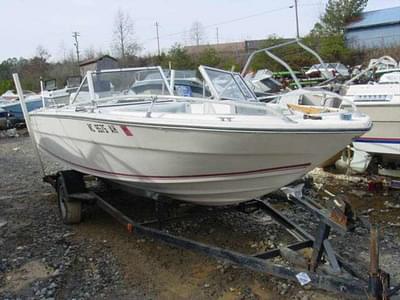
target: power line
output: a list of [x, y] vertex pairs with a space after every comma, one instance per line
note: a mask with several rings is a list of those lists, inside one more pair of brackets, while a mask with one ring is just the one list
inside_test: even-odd
[[[291, 6], [286, 6], [274, 9], [264, 11], [250, 15], [245, 16], [232, 19], [216, 23], [203, 26], [204, 29], [210, 28], [214, 28], [219, 26], [237, 22], [256, 17], [262, 16], [268, 14], [293, 8], [293, 5], [289, 5]], [[188, 30], [183, 30], [185, 31], [181, 31], [168, 34], [162, 36], [158, 36], [159, 39], [164, 39], [175, 36], [180, 35], [186, 34]], [[312, 6], [319, 5], [319, 3], [310, 3], [308, 4], [303, 4], [298, 6]], [[143, 41], [143, 43], [145, 43], [156, 40], [157, 36], [156, 37], [150, 38]]]
[[[245, 16], [216, 23], [204, 26], [202, 27], [205, 28], [209, 28], [236, 22], [256, 17], [275, 12], [283, 10], [290, 8], [289, 6], [285, 6], [280, 8], [269, 10], [254, 14]], [[188, 31], [186, 30], [182, 31], [181, 31], [164, 35], [165, 36], [160, 36], [160, 39], [165, 38], [171, 37], [184, 34]], [[158, 38], [154, 37], [144, 41], [145, 42], [152, 41]]]

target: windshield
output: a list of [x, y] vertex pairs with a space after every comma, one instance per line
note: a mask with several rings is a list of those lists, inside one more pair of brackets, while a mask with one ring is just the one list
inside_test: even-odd
[[[140, 68], [113, 70], [106, 70], [92, 73], [90, 77], [89, 75], [87, 75], [76, 95], [73, 102], [83, 102], [96, 101], [115, 98], [123, 96], [136, 95], [171, 95], [169, 87], [163, 73], [160, 68], [155, 67], [153, 68]], [[91, 87], [88, 81], [91, 76], [93, 87]], [[91, 94], [94, 99], [91, 99]]]
[[318, 64], [314, 65], [309, 69], [312, 70], [316, 70], [328, 68], [334, 68], [336, 67], [332, 64], [328, 63], [323, 63], [325, 64]]
[[80, 76], [71, 76], [69, 77], [68, 77], [66, 81], [66, 85], [68, 88], [75, 87], [79, 87], [80, 83], [81, 83], [82, 77]]
[[[175, 76], [174, 74], [175, 79], [193, 79], [198, 78], [197, 75], [197, 71], [195, 70], [174, 70], [175, 72]], [[168, 79], [171, 77], [171, 70], [167, 69], [164, 69], [163, 71], [165, 75]]]
[[379, 83], [383, 84], [384, 83], [400, 83], [400, 72], [391, 72], [393, 73], [389, 73], [383, 74], [379, 80]]
[[221, 70], [203, 66], [201, 65], [199, 69], [205, 80], [206, 80], [211, 92], [216, 99], [220, 99], [240, 101], [256, 101], [256, 97], [247, 85], [240, 74]]

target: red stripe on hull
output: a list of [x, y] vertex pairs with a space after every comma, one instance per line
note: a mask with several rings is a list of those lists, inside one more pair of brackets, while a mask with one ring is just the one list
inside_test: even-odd
[[122, 129], [126, 136], [133, 136], [133, 134], [130, 130], [126, 125], [120, 125], [121, 129]]
[[78, 167], [100, 173], [119, 176], [135, 177], [139, 178], [156, 179], [167, 179], [190, 178], [201, 178], [205, 177], [226, 176], [237, 176], [250, 174], [263, 173], [273, 172], [294, 169], [298, 169], [305, 168], [311, 165], [311, 163], [307, 163], [277, 167], [262, 169], [246, 171], [235, 172], [225, 173], [201, 174], [195, 175], [189, 175], [167, 176], [155, 176], [132, 174], [120, 173], [101, 170], [85, 166], [71, 162], [60, 157], [56, 155], [50, 151], [40, 145], [38, 146], [51, 155], [64, 162]]

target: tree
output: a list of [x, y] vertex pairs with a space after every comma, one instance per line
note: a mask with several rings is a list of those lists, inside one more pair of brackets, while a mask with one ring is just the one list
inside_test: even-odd
[[204, 42], [205, 36], [204, 26], [199, 21], [195, 21], [192, 25], [190, 29], [189, 34], [190, 40], [196, 44], [196, 46], [199, 46], [201, 42]]
[[336, 35], [331, 35], [327, 37], [322, 37], [320, 41], [320, 47], [319, 52], [322, 57], [327, 61], [334, 62], [342, 62], [346, 64], [351, 63], [349, 58], [351, 57], [351, 50], [346, 47], [345, 42], [341, 33]]
[[325, 12], [320, 18], [320, 22], [316, 23], [312, 31], [312, 34], [322, 35], [339, 34], [343, 34], [345, 28], [348, 23], [356, 19], [367, 5], [368, 0], [329, 0], [326, 6]]
[[84, 60], [93, 59], [96, 57], [96, 52], [93, 46], [89, 46], [91, 47], [85, 49], [84, 52], [83, 60], [84, 58]]
[[114, 44], [114, 48], [117, 52], [117, 56], [121, 59], [123, 64], [125, 64], [129, 56], [135, 56], [140, 49], [139, 44], [135, 41], [134, 36], [134, 27], [133, 22], [131, 18], [128, 13], [124, 13], [120, 8], [115, 16], [113, 35]]
[[49, 60], [51, 56], [48, 50], [45, 49], [42, 45], [38, 45], [36, 49], [36, 54], [30, 61], [30, 65], [31, 65], [33, 69], [31, 70], [35, 70], [38, 72], [43, 75], [43, 74], [47, 72], [49, 65]]
[[232, 69], [236, 72], [240, 72], [241, 70], [241, 65], [238, 61], [238, 59], [232, 56], [224, 56], [220, 64], [220, 67], [225, 70], [232, 70]]
[[36, 57], [40, 58], [41, 61], [46, 62], [50, 59], [51, 55], [50, 54], [42, 45], [38, 45], [36, 49]]
[[0, 81], [0, 94], [2, 94], [8, 90], [14, 89], [14, 86], [12, 80], [6, 79], [8, 80], [4, 80]]
[[68, 77], [80, 74], [79, 67], [76, 63], [76, 56], [73, 49], [69, 49], [64, 56], [63, 60], [55, 63], [51, 64], [49, 69], [47, 78], [56, 79], [58, 88], [63, 88]]
[[[194, 63], [190, 56], [188, 55], [186, 51], [181, 45], [177, 44], [173, 45], [175, 46], [172, 46], [168, 53], [167, 58], [164, 62], [171, 62], [172, 68], [175, 69], [189, 69], [194, 67]], [[164, 65], [164, 67], [168, 67], [166, 66]]]
[[216, 67], [220, 66], [222, 60], [215, 49], [216, 48], [208, 47], [207, 48], [203, 50], [200, 54], [198, 58], [198, 64], [202, 65], [213, 66], [211, 67]]
[[18, 63], [18, 59], [16, 58], [8, 58], [8, 59], [3, 61], [0, 65], [0, 81], [12, 79], [12, 73], [18, 71], [16, 70]]

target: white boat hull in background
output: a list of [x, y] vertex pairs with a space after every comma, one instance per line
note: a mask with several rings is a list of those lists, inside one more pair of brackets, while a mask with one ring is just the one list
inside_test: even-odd
[[[345, 97], [354, 103], [359, 111], [369, 115], [373, 123], [372, 129], [360, 138], [355, 139], [353, 144], [356, 149], [366, 152], [383, 156], [392, 157], [396, 157], [400, 156], [400, 84], [379, 84], [369, 85], [359, 85], [349, 86]], [[379, 97], [389, 99], [384, 101], [378, 101]], [[365, 101], [358, 100], [361, 96]]]
[[222, 205], [238, 203], [265, 195], [297, 179], [345, 147], [353, 137], [361, 134], [354, 131], [286, 132], [282, 130], [250, 131], [204, 129], [185, 127], [151, 126], [136, 124], [120, 123], [60, 116], [47, 116], [39, 114], [31, 114], [32, 126], [37, 143], [40, 149], [75, 170], [114, 181], [123, 185], [163, 194], [176, 199], [207, 205]]
[[373, 122], [373, 126], [371, 130], [362, 136], [354, 140], [353, 144], [356, 149], [369, 153], [395, 157], [400, 157], [400, 103], [395, 105], [357, 105], [358, 109], [371, 117]]
[[354, 148], [370, 153], [380, 154], [392, 156], [400, 156], [400, 103], [395, 105], [357, 105], [358, 109], [370, 116], [373, 122], [373, 126], [371, 130], [361, 137], [356, 139], [354, 142]]

